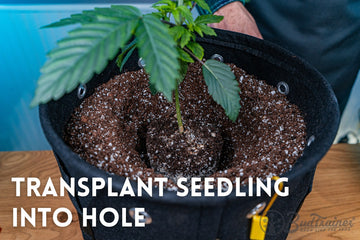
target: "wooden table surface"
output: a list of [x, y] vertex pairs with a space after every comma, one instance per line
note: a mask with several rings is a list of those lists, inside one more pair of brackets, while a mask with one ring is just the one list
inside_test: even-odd
[[[27, 197], [23, 187], [20, 198], [15, 196], [15, 183], [11, 181], [11, 177], [38, 177], [44, 185], [50, 176], [53, 180], [55, 187], [59, 186], [60, 173], [57, 167], [56, 161], [51, 151], [36, 151], [32, 152], [0, 152], [0, 240], [20, 240], [25, 239], [42, 240], [59, 239], [74, 240], [82, 237], [76, 212], [68, 197]], [[319, 164], [315, 176], [312, 193], [307, 197], [295, 223], [293, 223], [288, 239], [332, 239], [343, 240], [360, 239], [360, 145], [339, 144], [333, 146], [325, 157]], [[41, 213], [37, 213], [36, 227], [29, 226], [28, 221], [26, 227], [13, 227], [13, 208], [22, 208], [28, 211], [32, 208], [50, 208], [54, 210], [60, 207], [66, 207], [72, 211], [73, 221], [68, 227], [61, 228], [55, 225], [52, 220], [52, 214], [48, 214], [47, 227], [42, 227]], [[343, 223], [344, 227], [330, 227], [320, 226], [321, 220], [326, 226], [326, 221], [335, 221]], [[308, 227], [302, 227], [305, 223]]]

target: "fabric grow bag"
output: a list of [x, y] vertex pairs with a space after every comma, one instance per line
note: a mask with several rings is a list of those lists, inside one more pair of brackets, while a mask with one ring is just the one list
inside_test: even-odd
[[[278, 197], [268, 214], [269, 222], [266, 239], [285, 239], [288, 234], [292, 220], [301, 206], [304, 199], [311, 190], [314, 173], [317, 164], [329, 149], [336, 134], [339, 122], [339, 111], [336, 98], [328, 82], [311, 66], [291, 53], [271, 43], [245, 35], [231, 32], [218, 30], [218, 37], [199, 38], [199, 42], [205, 49], [205, 59], [216, 53], [222, 55], [225, 62], [231, 62], [264, 80], [275, 87], [280, 82], [286, 82], [289, 87], [288, 99], [299, 107], [304, 114], [308, 143], [303, 154], [297, 161], [293, 168], [283, 175], [289, 178], [289, 197]], [[120, 214], [122, 208], [144, 207], [146, 211], [152, 218], [152, 223], [147, 225], [143, 228], [123, 228], [120, 224], [110, 228], [105, 227], [98, 221], [96, 227], [82, 227], [84, 239], [125, 239], [140, 240], [155, 239], [178, 240], [206, 240], [217, 239], [224, 240], [249, 239], [250, 220], [245, 217], [256, 205], [262, 202], [267, 202], [271, 199], [264, 194], [260, 197], [236, 197], [234, 192], [227, 197], [177, 197], [174, 191], [165, 191], [163, 198], [156, 195], [151, 198], [147, 196], [141, 197], [107, 197], [105, 190], [96, 197], [71, 197], [72, 202], [77, 210], [81, 226], [82, 226], [82, 208], [97, 208], [99, 213], [102, 208], [111, 207], [117, 209]], [[40, 106], [40, 119], [46, 136], [53, 149], [56, 158], [63, 178], [68, 181], [71, 176], [77, 178], [84, 177], [101, 177], [105, 179], [113, 177], [113, 190], [119, 193], [124, 182], [124, 177], [111, 175], [89, 164], [72, 151], [64, 142], [62, 137], [66, 123], [73, 111], [82, 101], [77, 96], [77, 89], [60, 99]], [[95, 76], [87, 85], [87, 97], [91, 94], [96, 86], [109, 80], [111, 76], [119, 73], [116, 65], [113, 60], [102, 73]], [[137, 56], [133, 56], [125, 67], [128, 71], [138, 69]], [[246, 191], [247, 187], [243, 187], [242, 191]]]

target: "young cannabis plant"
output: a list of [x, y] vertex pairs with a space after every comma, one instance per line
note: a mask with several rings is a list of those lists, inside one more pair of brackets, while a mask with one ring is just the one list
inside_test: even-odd
[[[146, 63], [145, 70], [149, 75], [149, 85], [153, 92], [160, 92], [171, 102], [174, 94], [179, 130], [183, 131], [180, 109], [178, 88], [186, 73], [188, 65], [195, 60], [201, 62], [204, 77], [209, 92], [215, 101], [223, 107], [227, 116], [234, 122], [239, 114], [240, 105], [239, 88], [234, 75], [228, 65], [214, 60], [202, 61], [204, 54], [204, 49], [196, 41], [196, 33], [200, 36], [209, 35], [216, 35], [215, 31], [206, 24], [222, 21], [222, 17], [209, 14], [200, 16], [194, 19], [191, 12], [196, 4], [201, 8], [210, 12], [210, 8], [204, 0], [180, 0], [176, 1], [162, 0], [153, 5], [157, 12], [143, 15], [137, 8], [130, 6], [114, 5], [109, 8], [97, 8], [85, 11], [80, 14], [76, 14], [44, 27], [58, 27], [73, 24], [81, 24], [81, 26], [69, 32], [68, 36], [58, 42], [58, 46], [47, 54], [48, 60], [42, 68], [35, 95], [31, 105], [35, 106], [52, 100], [56, 100], [75, 89], [79, 84], [88, 82], [92, 77], [94, 73], [100, 74], [106, 66], [109, 60], [113, 59], [121, 48], [121, 53], [116, 60], [121, 69], [136, 47], [139, 55]], [[171, 17], [175, 23], [170, 23]]]

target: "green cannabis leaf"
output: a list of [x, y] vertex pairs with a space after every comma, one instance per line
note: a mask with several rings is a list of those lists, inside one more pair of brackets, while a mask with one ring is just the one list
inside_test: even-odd
[[211, 13], [211, 10], [209, 6], [206, 2], [205, 0], [194, 0], [194, 1], [197, 5], [210, 13]]
[[45, 26], [41, 28], [45, 28], [60, 27], [75, 24], [79, 23], [82, 24], [93, 22], [96, 20], [96, 15], [91, 11], [87, 13], [85, 11], [81, 14], [72, 14], [70, 18], [66, 18], [62, 19], [58, 22], [53, 23]]
[[200, 44], [195, 42], [191, 42], [186, 45], [186, 47], [190, 50], [191, 50], [194, 55], [199, 59], [202, 60], [204, 55], [204, 50]]
[[201, 15], [197, 17], [195, 21], [196, 24], [202, 24], [217, 23], [221, 21], [224, 17], [223, 16], [213, 15]]
[[[123, 48], [123, 54], [120, 54], [117, 60], [118, 65], [122, 68], [136, 46], [139, 50], [139, 54], [147, 63], [145, 69], [150, 76], [150, 81], [157, 91], [162, 92], [170, 101], [172, 98], [172, 92], [176, 86], [177, 73], [179, 68], [178, 59], [178, 52], [175, 46], [175, 42], [169, 34], [167, 26], [160, 21], [161, 20], [150, 14], [144, 16], [137, 8], [129, 6], [111, 6], [111, 8], [96, 8], [91, 11], [85, 11], [81, 14], [77, 14], [53, 24], [49, 25], [45, 27], [55, 27], [78, 23], [83, 25], [69, 32], [69, 36], [59, 41], [58, 46], [47, 55], [49, 58], [41, 70], [42, 75], [39, 79], [34, 99], [32, 101], [31, 106], [35, 106], [42, 103], [45, 103], [52, 99], [56, 100], [65, 94], [73, 90], [80, 83], [85, 83], [90, 80], [94, 73], [99, 73], [104, 69], [107, 64], [108, 60], [113, 59], [120, 48]], [[134, 34], [138, 38], [133, 42], [126, 46], [125, 45]]]
[[[121, 70], [133, 52], [137, 47], [139, 55], [145, 62], [145, 70], [148, 74], [150, 79], [149, 84], [152, 93], [161, 92], [170, 101], [174, 99], [180, 133], [184, 130], [181, 118], [179, 95], [179, 85], [183, 80], [188, 68], [188, 63], [198, 61], [203, 64], [203, 73], [209, 92], [217, 103], [221, 105], [231, 120], [235, 121], [238, 115], [240, 107], [239, 86], [228, 65], [213, 60], [203, 61], [204, 49], [196, 40], [197, 36], [211, 35], [216, 36], [215, 31], [206, 24], [220, 22], [223, 18], [222, 16], [206, 15], [198, 16], [195, 21], [191, 12], [196, 4], [201, 8], [210, 12], [210, 8], [204, 0], [180, 0], [176, 1], [168, 0], [162, 0], [152, 5], [158, 12], [142, 15], [138, 9], [132, 6], [114, 5], [109, 8], [96, 8], [92, 10], [87, 10], [46, 26], [44, 28], [59, 27], [74, 24], [80, 24], [81, 26], [69, 32], [68, 36], [58, 42], [58, 46], [47, 54], [48, 59], [42, 69], [32, 106], [58, 99], [75, 88], [81, 83], [85, 83], [90, 80], [94, 73], [101, 73], [109, 60], [114, 58], [116, 53], [121, 50], [116, 62]], [[174, 19], [175, 24], [169, 23], [170, 19]], [[128, 43], [131, 38], [132, 42]]]
[[[114, 14], [114, 9], [108, 9], [110, 14], [106, 14], [106, 9], [101, 10], [102, 14], [96, 14], [96, 10], [91, 13], [96, 16], [96, 20], [84, 23], [81, 28], [77, 28], [69, 32], [69, 36], [59, 41], [58, 46], [47, 54], [49, 58], [41, 70], [42, 75], [39, 79], [34, 99], [32, 101], [31, 106], [35, 106], [42, 103], [45, 103], [52, 99], [56, 100], [65, 94], [75, 89], [78, 84], [88, 82], [94, 73], [99, 73], [105, 68], [108, 60], [114, 58], [119, 49], [124, 46], [130, 38], [140, 19], [141, 14], [136, 8], [130, 7], [124, 8], [117, 8], [116, 11], [120, 14]], [[79, 15], [76, 19], [80, 19]], [[87, 18], [87, 15], [83, 17]]]
[[94, 22], [96, 22], [100, 16], [113, 17], [124, 17], [132, 15], [140, 16], [141, 12], [136, 8], [131, 6], [121, 5], [113, 5], [109, 8], [94, 8], [94, 10], [85, 10], [80, 14], [73, 14], [68, 18], [61, 19], [60, 21], [47, 25], [41, 28], [45, 28], [60, 27], [75, 24], [84, 24]]
[[208, 60], [202, 65], [203, 73], [206, 84], [207, 84], [209, 93], [211, 94], [214, 100], [224, 108], [226, 114], [232, 121], [236, 121], [240, 108], [240, 98], [239, 93], [240, 91], [238, 83], [235, 78], [229, 66], [221, 62], [213, 60]]
[[179, 67], [178, 60], [178, 51], [177, 53], [175, 42], [169, 33], [168, 27], [165, 25], [158, 19], [152, 15], [145, 15], [141, 20], [135, 33], [137, 40], [137, 45], [139, 50], [139, 54], [144, 60], [146, 64], [145, 69], [150, 75], [150, 84], [154, 86], [158, 92], [162, 92], [169, 101], [172, 101], [172, 93], [176, 86], [176, 80], [178, 76]]

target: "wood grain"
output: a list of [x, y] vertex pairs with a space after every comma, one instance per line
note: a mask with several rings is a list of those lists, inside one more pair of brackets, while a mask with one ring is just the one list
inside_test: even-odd
[[[50, 176], [52, 178], [55, 187], [59, 185], [59, 181], [60, 173], [58, 169], [56, 161], [51, 151], [36, 151], [32, 152], [0, 152], [0, 226], [2, 229], [0, 236], [0, 240], [29, 240], [74, 239], [82, 239], [82, 237], [76, 212], [67, 195], [64, 197], [27, 197], [24, 186], [22, 188], [20, 197], [16, 197], [15, 192], [15, 183], [11, 182], [11, 177], [36, 177], [40, 179], [41, 183], [45, 184]], [[67, 227], [62, 228], [55, 225], [52, 219], [52, 214], [48, 214], [47, 223], [47, 227], [42, 227], [41, 213], [36, 214], [36, 227], [32, 227], [29, 223], [24, 227], [18, 227], [14, 228], [12, 224], [13, 218], [12, 208], [22, 208], [29, 212], [31, 208], [42, 208], [46, 207], [54, 210], [61, 207], [65, 207], [72, 211], [73, 218], [72, 223]], [[21, 225], [19, 220], [18, 226]]]
[[[360, 239], [360, 145], [337, 144], [333, 146], [324, 158], [319, 164], [316, 171], [312, 191], [306, 199], [299, 213], [298, 219], [292, 226], [291, 230], [292, 232], [287, 239], [294, 240], [332, 239], [345, 240]], [[315, 226], [315, 220], [312, 224], [308, 223], [313, 219], [316, 220], [321, 216], [325, 222], [328, 220], [347, 221], [352, 223], [352, 227], [336, 228], [332, 228], [321, 226]], [[305, 222], [311, 225], [308, 227], [298, 227], [294, 224], [300, 224]]]
[[[36, 151], [34, 152], [0, 152], [0, 239], [5, 240], [66, 239], [73, 240], [82, 239], [82, 237], [76, 212], [68, 197], [26, 197], [26, 192], [24, 187], [19, 198], [15, 196], [15, 183], [11, 182], [11, 177], [38, 177], [43, 184], [41, 190], [49, 177], [53, 180], [55, 187], [59, 185], [60, 174], [54, 157], [51, 151]], [[342, 240], [360, 239], [360, 145], [352, 145], [340, 144], [334, 145], [318, 166], [315, 177], [312, 193], [307, 197], [295, 223], [293, 223], [288, 239], [292, 240], [315, 239], [338, 239]], [[47, 207], [54, 210], [60, 207], [65, 207], [71, 210], [73, 217], [73, 221], [68, 227], [62, 228], [55, 225], [52, 220], [52, 214], [48, 214], [47, 225], [44, 229], [41, 225], [41, 213], [37, 214], [36, 226], [12, 227], [13, 216], [12, 209], [21, 207], [28, 211], [32, 208]], [[327, 220], [347, 221], [347, 228], [330, 228], [315, 226], [315, 221], [310, 224], [312, 219], [316, 220], [319, 216]], [[305, 223], [311, 225], [307, 227], [300, 227]]]

